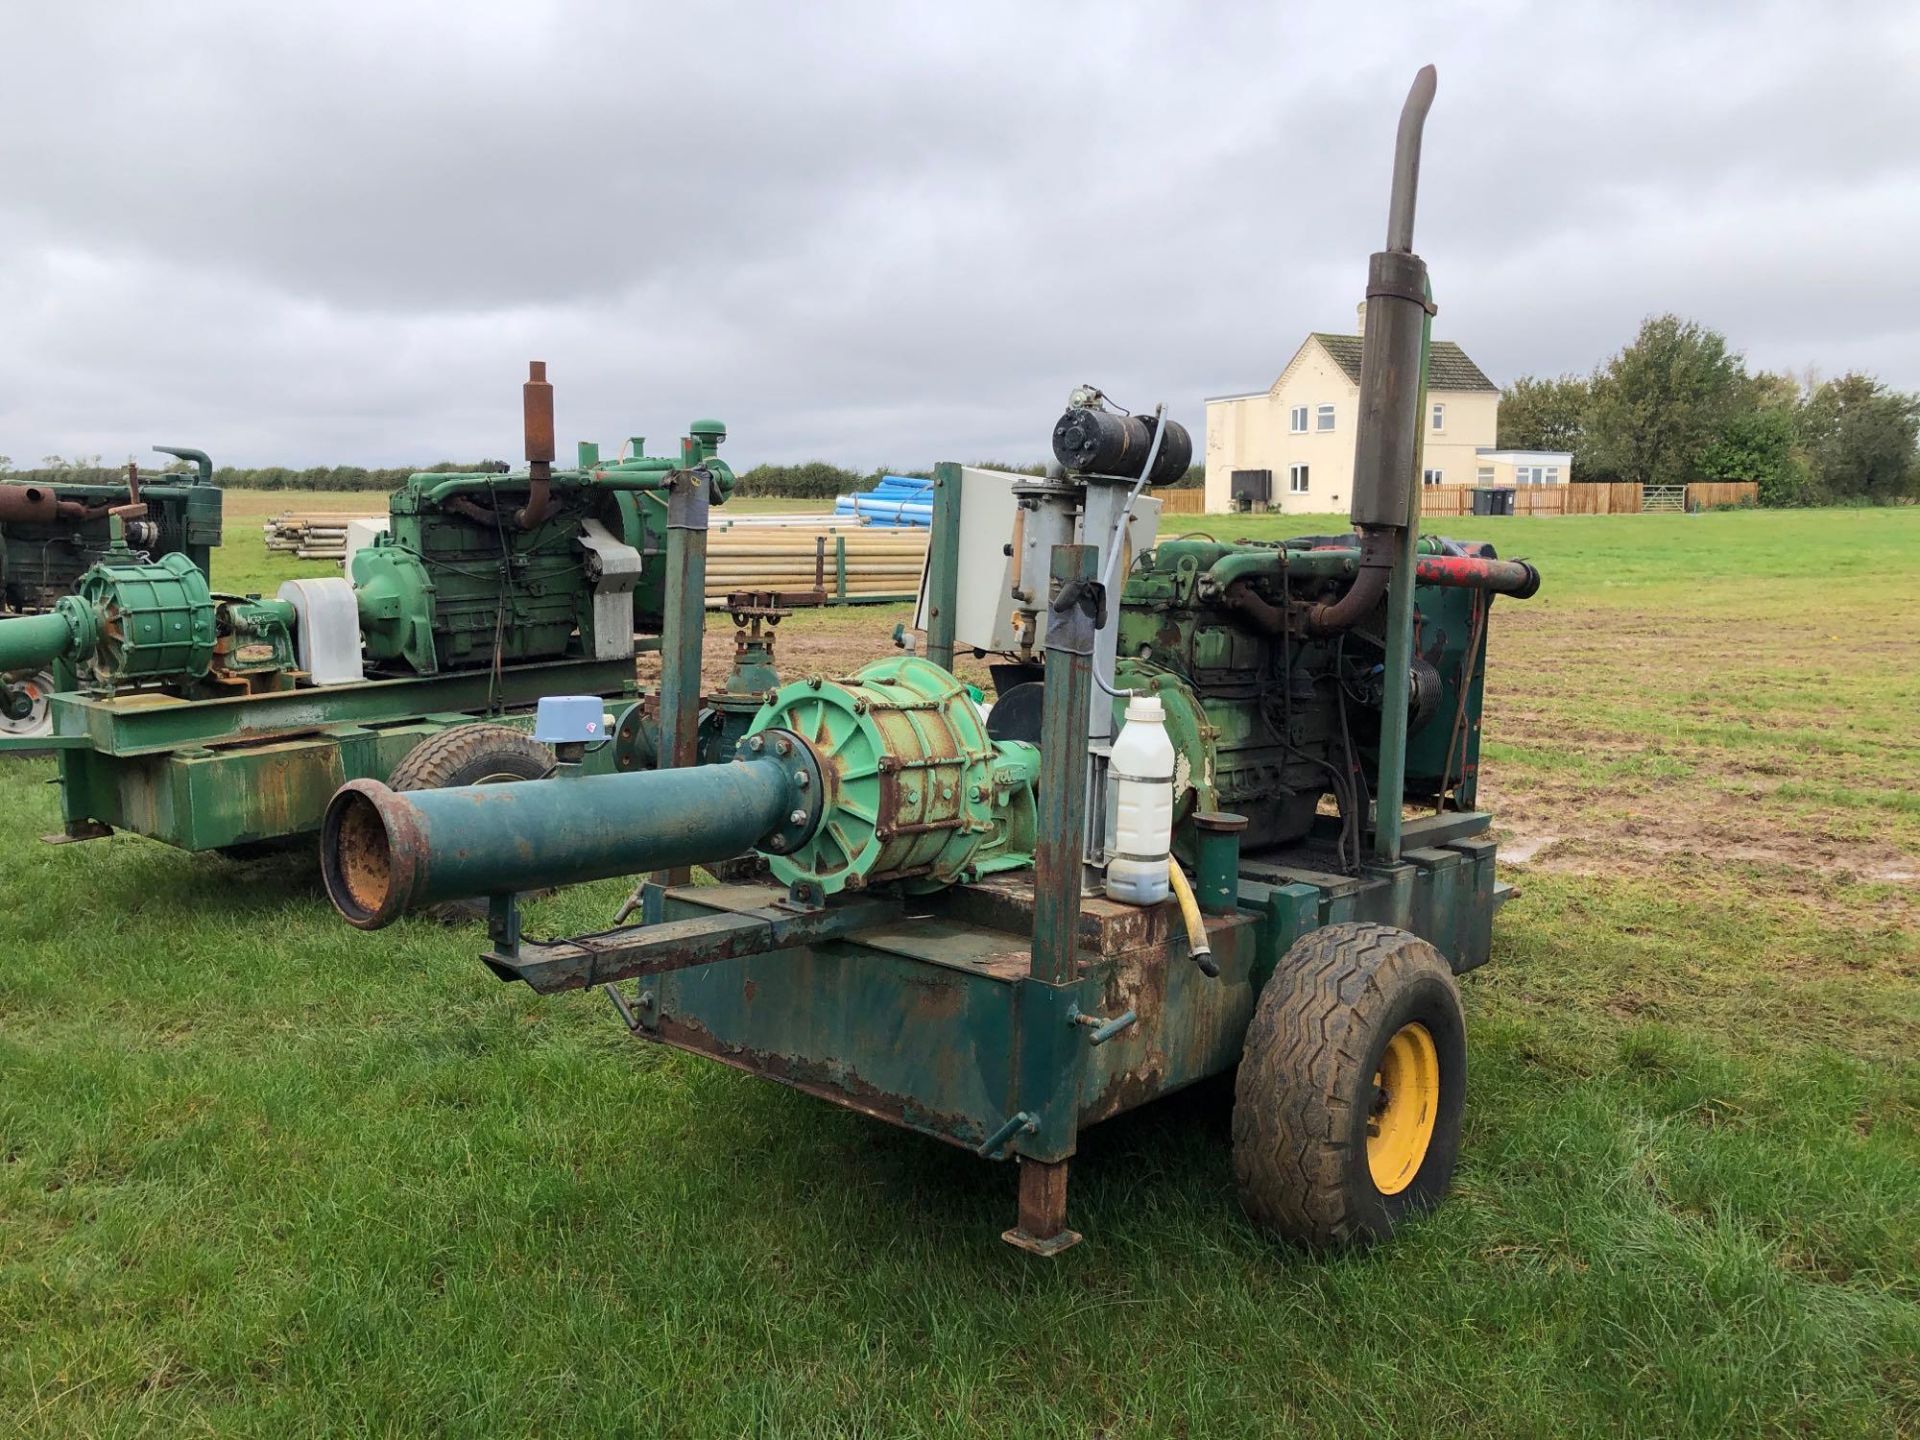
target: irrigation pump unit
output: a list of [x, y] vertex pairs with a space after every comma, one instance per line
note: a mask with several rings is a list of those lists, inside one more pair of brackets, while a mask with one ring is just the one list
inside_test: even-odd
[[[1459, 1139], [1466, 1050], [1455, 976], [1488, 960], [1499, 886], [1488, 814], [1474, 807], [1488, 614], [1496, 596], [1531, 596], [1540, 576], [1489, 548], [1418, 536], [1420, 432], [1431, 300], [1410, 239], [1419, 138], [1434, 79], [1424, 70], [1402, 116], [1388, 247], [1372, 259], [1352, 533], [1263, 544], [1174, 539], [1123, 560], [1130, 514], [1147, 488], [1184, 470], [1186, 435], [1163, 415], [1125, 417], [1084, 387], [1053, 430], [1060, 472], [1022, 485], [1016, 533], [963, 556], [959, 466], [935, 472], [925, 655], [880, 659], [849, 676], [788, 681], [762, 703], [730, 764], [404, 794], [372, 780], [347, 784], [329, 807], [321, 844], [325, 882], [339, 911], [364, 929], [455, 896], [488, 896], [491, 970], [542, 992], [603, 986], [634, 1035], [706, 1056], [1020, 1168], [1014, 1245], [1051, 1254], [1080, 1238], [1067, 1226], [1067, 1174], [1082, 1129], [1197, 1081], [1237, 1069], [1233, 1159], [1246, 1211], [1266, 1228], [1311, 1246], [1379, 1238], [1447, 1189]], [[772, 878], [710, 887], [647, 879], [612, 928], [564, 940], [525, 936], [515, 893], [559, 882], [718, 862], [750, 846]], [[1012, 593], [1023, 618], [987, 715], [952, 672], [959, 577], [1017, 556]]]
[[[146, 559], [160, 562], [170, 555], [182, 555], [203, 578], [210, 576], [210, 553], [222, 540], [222, 492], [212, 482], [213, 464], [204, 451], [162, 445], [155, 450], [191, 467], [185, 474], [173, 470], [145, 474], [130, 460], [121, 483], [42, 480], [0, 483], [0, 617], [45, 614], [77, 590], [82, 577], [99, 562], [130, 547]], [[50, 698], [58, 682], [49, 664], [0, 671], [0, 736], [42, 736], [51, 731]]]
[[[38, 614], [0, 620], [0, 675], [52, 671], [51, 734], [0, 747], [58, 751], [65, 842], [129, 830], [189, 850], [240, 851], [317, 831], [327, 801], [344, 781], [374, 775], [406, 787], [545, 774], [554, 757], [525, 737], [537, 700], [553, 693], [600, 696], [614, 712], [611, 734], [586, 757], [585, 769], [614, 771], [650, 765], [667, 744], [635, 688], [635, 649], [692, 645], [697, 687], [706, 513], [733, 490], [734, 476], [717, 453], [726, 431], [718, 421], [695, 421], [674, 458], [648, 457], [637, 439], [626, 457], [603, 464], [594, 445], [582, 444], [577, 467], [555, 469], [552, 389], [537, 361], [524, 387], [526, 468], [520, 472], [415, 473], [389, 501], [389, 532], [353, 555], [350, 578], [291, 580], [274, 597], [218, 594], [209, 583], [203, 551], [153, 552], [140, 518], [112, 513], [108, 543], [70, 589]], [[747, 720], [736, 695], [693, 715], [684, 759], [706, 758]], [[0, 685], [0, 713], [20, 713], [36, 698], [14, 683]]]

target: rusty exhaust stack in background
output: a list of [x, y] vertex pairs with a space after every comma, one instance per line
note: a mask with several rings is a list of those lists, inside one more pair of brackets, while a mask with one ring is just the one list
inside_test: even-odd
[[529, 467], [529, 491], [527, 503], [515, 516], [520, 529], [531, 530], [545, 518], [549, 510], [551, 469], [555, 454], [555, 432], [552, 385], [547, 381], [545, 361], [530, 361], [528, 381], [523, 386], [523, 423], [526, 459]]
[[1370, 257], [1360, 389], [1354, 485], [1350, 516], [1361, 538], [1360, 570], [1352, 586], [1338, 601], [1310, 606], [1306, 618], [1309, 629], [1319, 634], [1347, 630], [1375, 609], [1385, 592], [1410, 511], [1418, 433], [1423, 327], [1432, 307], [1427, 297], [1427, 269], [1412, 247], [1422, 130], [1437, 89], [1436, 71], [1430, 64], [1419, 71], [1404, 104], [1397, 135], [1386, 248]]
[[0, 523], [22, 523], [31, 524], [50, 523], [57, 520], [78, 521], [95, 520], [107, 515], [109, 508], [106, 504], [90, 505], [81, 501], [59, 499], [51, 488], [42, 485], [0, 484]]

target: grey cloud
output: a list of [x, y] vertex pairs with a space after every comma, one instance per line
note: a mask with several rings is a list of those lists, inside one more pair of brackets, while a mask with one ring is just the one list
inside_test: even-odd
[[1920, 281], [1900, 250], [1919, 228], [1920, 30], [1904, 6], [1785, 7], [909, 5], [577, 5], [20, 6], [0, 17], [0, 47], [14, 59], [0, 144], [0, 452], [127, 454], [163, 438], [202, 444], [234, 463], [384, 462], [516, 453], [517, 384], [530, 355], [550, 361], [565, 435], [670, 437], [696, 415], [722, 415], [739, 462], [819, 456], [860, 464], [1040, 455], [1064, 389], [1085, 378], [1138, 405], [1163, 398], [1197, 427], [1202, 395], [1268, 383], [1306, 329], [1348, 326], [1380, 230], [1393, 117], [1414, 67], [1432, 58], [1442, 73], [1426, 156], [1419, 236], [1442, 302], [1441, 326], [1495, 375], [1585, 368], [1626, 340], [1643, 313], [1672, 308], [1722, 328], [1756, 365], [1863, 369], [1920, 389]]

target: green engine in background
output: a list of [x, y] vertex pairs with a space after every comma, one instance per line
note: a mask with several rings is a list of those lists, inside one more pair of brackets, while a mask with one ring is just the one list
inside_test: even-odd
[[606, 653], [628, 638], [598, 635], [589, 571], [591, 551], [582, 548], [590, 528], [640, 553], [642, 564], [632, 590], [632, 612], [641, 629], [657, 630], [665, 611], [666, 500], [663, 480], [682, 465], [709, 471], [717, 500], [731, 493], [735, 477], [716, 452], [726, 436], [724, 424], [696, 420], [678, 458], [644, 457], [637, 437], [634, 457], [601, 466], [596, 445], [581, 444], [579, 467], [552, 473], [548, 511], [535, 527], [523, 530], [514, 518], [526, 494], [526, 481], [492, 473], [413, 475], [391, 499], [389, 532], [354, 555], [351, 577], [359, 594], [365, 652], [376, 668], [428, 674], [495, 662], [512, 663], [565, 656], [577, 637], [585, 653]]
[[[389, 500], [389, 531], [353, 556], [350, 579], [290, 580], [277, 598], [220, 594], [186, 552], [147, 556], [139, 542], [163, 532], [134, 512], [102, 514], [103, 547], [47, 612], [0, 620], [0, 711], [17, 722], [43, 704], [52, 730], [0, 740], [0, 749], [58, 752], [65, 840], [91, 839], [124, 828], [189, 850], [222, 849], [307, 833], [317, 827], [326, 800], [346, 779], [389, 776], [421, 739], [480, 716], [527, 728], [543, 695], [599, 695], [615, 722], [586, 768], [631, 770], [653, 763], [659, 728], [636, 703], [635, 651], [655, 646], [672, 599], [668, 493], [692, 486], [707, 503], [726, 499], [735, 477], [717, 453], [726, 431], [718, 421], [696, 421], [674, 458], [647, 456], [637, 439], [629, 457], [603, 464], [587, 444], [575, 469], [552, 468], [552, 392], [537, 361], [525, 389], [528, 467], [517, 472], [415, 473]], [[722, 704], [711, 745], [742, 734], [747, 716]], [[25, 678], [51, 669], [53, 694]], [[15, 508], [58, 506], [52, 497], [34, 496]], [[71, 524], [85, 508], [71, 503], [55, 517]], [[148, 486], [139, 497], [151, 506], [166, 487]], [[219, 491], [195, 484], [216, 506]]]
[[[39, 518], [25, 502], [25, 495], [16, 493], [13, 506], [0, 494], [0, 613], [32, 613], [50, 610], [63, 595], [72, 594], [81, 575], [107, 554], [112, 544], [108, 511], [131, 502], [127, 484], [36, 481], [0, 485], [1, 492], [44, 491], [60, 512]], [[210, 555], [222, 538], [222, 491], [212, 483], [212, 462], [203, 452], [183, 447], [156, 447], [195, 466], [191, 475], [139, 476], [137, 493], [148, 512], [137, 524], [135, 548], [154, 560], [175, 553], [185, 556], [204, 576], [210, 578]]]

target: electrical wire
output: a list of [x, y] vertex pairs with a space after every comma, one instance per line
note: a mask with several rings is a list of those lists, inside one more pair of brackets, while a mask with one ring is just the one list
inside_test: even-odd
[[[1164, 433], [1165, 402], [1156, 406], [1153, 437], [1140, 473], [1121, 508], [1107, 542], [1107, 550], [1100, 579], [1101, 592], [1105, 594], [1111, 586], [1134, 504], [1147, 485], [1160, 449]], [[1120, 699], [1133, 696], [1136, 692], [1131, 689], [1119, 689], [1099, 672], [1097, 645], [1089, 669], [1097, 687], [1110, 698]]]

